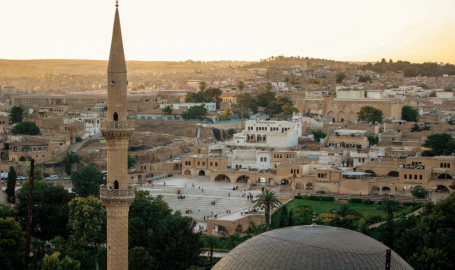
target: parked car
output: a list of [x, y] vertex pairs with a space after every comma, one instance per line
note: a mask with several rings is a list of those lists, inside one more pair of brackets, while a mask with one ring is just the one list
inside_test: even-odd
[[68, 176], [63, 178], [65, 180], [70, 180], [70, 177]]
[[48, 177], [47, 176], [46, 180], [58, 180], [59, 178], [59, 176], [57, 175], [52, 175]]
[[26, 178], [27, 177], [19, 176], [15, 179], [18, 180], [26, 180]]
[[172, 161], [181, 161], [182, 160], [179, 156], [178, 158], [176, 158]]

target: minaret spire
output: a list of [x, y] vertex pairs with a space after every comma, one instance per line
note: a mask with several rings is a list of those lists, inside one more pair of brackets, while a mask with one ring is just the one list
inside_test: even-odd
[[[116, 9], [113, 30], [111, 46], [110, 55], [109, 59], [108, 72], [126, 72], [125, 54], [124, 53], [122, 34], [120, 20], [119, 11], [117, 7]], [[118, 7], [118, 1], [116, 6]]]
[[115, 5], [118, 9], [119, 3], [118, 5], [118, 0], [116, 0], [116, 5]]

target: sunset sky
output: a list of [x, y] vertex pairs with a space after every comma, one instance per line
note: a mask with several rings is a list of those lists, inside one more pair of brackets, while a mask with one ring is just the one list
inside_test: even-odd
[[[232, 0], [228, 1], [188, 0], [119, 0], [126, 59], [131, 60], [158, 61], [203, 60], [249, 60], [254, 61], [274, 55], [303, 56], [340, 60], [365, 61], [376, 61], [382, 58], [415, 62], [435, 61], [455, 63], [455, 18], [452, 14], [455, 10], [455, 1], [451, 0], [328, 0], [324, 1], [288, 0], [275, 1], [263, 0]], [[1, 27], [0, 50], [0, 59], [87, 59], [108, 60], [116, 0], [39, 0], [0, 0], [0, 23]]]

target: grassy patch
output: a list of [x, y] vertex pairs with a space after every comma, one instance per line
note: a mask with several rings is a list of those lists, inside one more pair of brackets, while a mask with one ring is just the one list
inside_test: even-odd
[[[322, 201], [317, 201], [302, 199], [296, 199], [291, 201], [286, 204], [288, 211], [293, 210], [294, 217], [298, 217], [299, 209], [303, 204], [310, 204], [311, 208], [315, 207], [317, 215], [324, 213], [328, 213], [330, 209], [337, 207], [339, 203], [338, 202]], [[377, 205], [372, 204], [354, 203], [349, 203], [350, 206], [364, 216], [374, 215], [378, 215], [385, 218], [385, 212], [377, 209]], [[279, 210], [272, 215], [271, 224], [271, 228], [278, 228], [279, 218]], [[298, 223], [294, 225], [299, 225]]]

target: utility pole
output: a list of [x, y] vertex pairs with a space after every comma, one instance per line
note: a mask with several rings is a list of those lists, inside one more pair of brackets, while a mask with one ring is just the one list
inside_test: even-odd
[[31, 159], [30, 179], [29, 190], [29, 197], [28, 212], [28, 216], [26, 234], [26, 239], [25, 256], [25, 260], [26, 264], [25, 265], [25, 269], [27, 270], [29, 269], [29, 265], [30, 245], [30, 236], [32, 217], [33, 196], [33, 190], [34, 170], [34, 159]]

